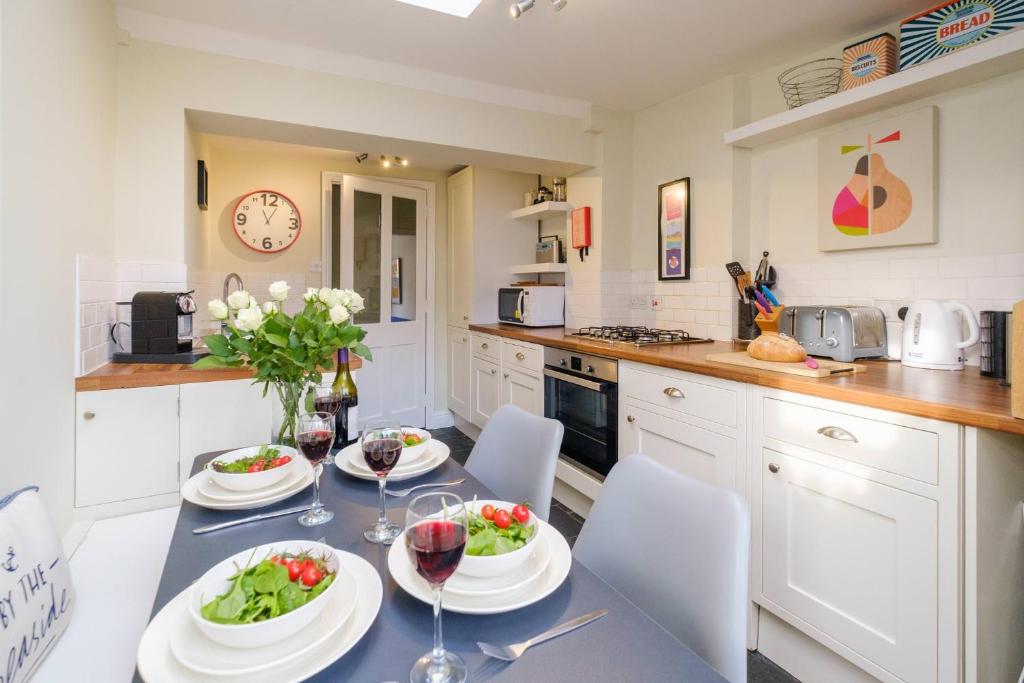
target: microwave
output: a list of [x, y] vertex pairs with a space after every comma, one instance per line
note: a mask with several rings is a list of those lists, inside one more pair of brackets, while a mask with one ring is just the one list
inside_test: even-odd
[[524, 286], [518, 287], [500, 288], [498, 298], [498, 320], [502, 322], [534, 327], [553, 326], [564, 326], [564, 311], [565, 291], [563, 286]]

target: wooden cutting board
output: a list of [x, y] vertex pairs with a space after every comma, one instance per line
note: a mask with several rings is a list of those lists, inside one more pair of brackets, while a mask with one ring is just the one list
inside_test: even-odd
[[815, 359], [819, 367], [815, 369], [810, 368], [802, 362], [775, 362], [756, 359], [741, 351], [742, 352], [719, 353], [707, 354], [706, 359], [710, 361], [789, 374], [819, 378], [841, 373], [851, 374], [865, 371], [867, 366], [822, 359]]

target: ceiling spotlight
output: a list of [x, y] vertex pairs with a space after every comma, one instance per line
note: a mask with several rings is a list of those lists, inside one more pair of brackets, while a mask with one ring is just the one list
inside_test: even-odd
[[399, 165], [405, 167], [409, 165], [409, 160], [401, 157], [395, 157], [395, 162]]
[[524, 13], [533, 7], [535, 3], [535, 0], [516, 0], [510, 7], [510, 13], [513, 18], [517, 19]]
[[552, 0], [552, 4], [555, 11], [561, 11], [567, 4], [568, 0]]
[[381, 161], [381, 165], [385, 168], [389, 168], [391, 165], [391, 160], [386, 157], [383, 155], [381, 155], [380, 160]]
[[356, 156], [355, 159], [357, 163], [361, 163], [367, 159], [368, 157], [368, 153], [361, 153]]

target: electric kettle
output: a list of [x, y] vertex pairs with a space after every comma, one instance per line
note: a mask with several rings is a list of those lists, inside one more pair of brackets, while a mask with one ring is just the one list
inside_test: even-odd
[[[979, 342], [979, 325], [972, 311], [963, 303], [949, 301], [921, 300], [911, 304], [909, 308], [900, 311], [903, 324], [901, 363], [906, 366], [922, 368], [949, 370], [963, 370], [965, 355], [965, 349]], [[968, 335], [965, 340], [962, 334], [963, 322], [967, 323]]]

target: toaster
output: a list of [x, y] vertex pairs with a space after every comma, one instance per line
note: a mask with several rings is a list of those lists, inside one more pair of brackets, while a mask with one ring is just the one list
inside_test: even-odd
[[793, 306], [785, 308], [780, 331], [788, 333], [802, 345], [809, 355], [827, 357], [837, 361], [849, 362], [859, 358], [881, 357], [887, 354], [887, 339], [885, 317], [880, 308], [865, 306]]

